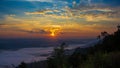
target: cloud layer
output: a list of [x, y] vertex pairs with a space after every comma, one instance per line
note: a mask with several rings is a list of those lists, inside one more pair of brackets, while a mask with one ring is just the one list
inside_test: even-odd
[[[77, 36], [75, 37], [81, 36], [79, 37], [86, 36], [92, 36], [96, 35], [96, 33], [106, 30], [111, 32], [114, 30], [115, 26], [119, 24], [120, 18], [120, 7], [118, 3], [120, 1], [116, 0], [117, 1], [110, 0], [112, 1], [104, 0], [73, 0], [75, 1], [69, 0], [57, 0], [59, 1], [51, 0], [35, 0], [37, 1], [29, 0], [23, 1], [1, 1], [1, 8], [3, 8], [3, 10], [0, 10], [1, 17], [0, 18], [0, 29], [1, 33], [0, 36], [3, 36], [8, 33], [14, 36], [14, 33], [17, 37], [18, 35], [25, 36], [31, 36], [33, 35], [38, 37], [48, 36], [52, 33], [54, 32], [55, 33], [61, 37], [61, 36], [65, 37], [67, 36], [72, 37]], [[106, 29], [111, 29], [109, 30]], [[74, 36], [72, 35], [75, 34]], [[18, 6], [15, 6], [16, 5]], [[86, 33], [87, 32], [89, 33]], [[71, 35], [68, 35], [69, 34]]]

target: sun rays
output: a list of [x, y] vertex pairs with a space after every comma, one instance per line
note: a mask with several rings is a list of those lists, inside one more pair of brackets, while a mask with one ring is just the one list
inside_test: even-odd
[[52, 25], [49, 30], [50, 32], [50, 36], [55, 37], [58, 33], [59, 35], [60, 30], [61, 32], [61, 27], [58, 25]]

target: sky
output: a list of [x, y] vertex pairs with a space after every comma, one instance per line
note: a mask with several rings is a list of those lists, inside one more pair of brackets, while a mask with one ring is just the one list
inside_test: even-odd
[[102, 31], [106, 31], [109, 33], [111, 33], [115, 31], [118, 24], [120, 24], [120, 0], [0, 0], [0, 38], [54, 38], [90, 38], [98, 36]]

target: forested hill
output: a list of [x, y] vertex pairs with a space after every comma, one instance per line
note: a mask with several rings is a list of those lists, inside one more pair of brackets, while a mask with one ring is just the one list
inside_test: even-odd
[[92, 47], [91, 51], [92, 49], [94, 53], [94, 51], [96, 52], [100, 51], [98, 52], [108, 52], [119, 51], [120, 49], [120, 26], [116, 27], [118, 28], [117, 31], [112, 34], [109, 34], [105, 31], [100, 33], [102, 34], [97, 37], [100, 39], [103, 37], [102, 41], [100, 41], [93, 47]]

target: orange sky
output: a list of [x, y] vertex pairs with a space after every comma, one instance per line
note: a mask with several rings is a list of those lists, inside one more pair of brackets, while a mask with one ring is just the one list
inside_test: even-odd
[[[7, 11], [6, 10], [5, 14], [1, 13], [0, 22], [0, 38], [49, 38], [53, 37], [60, 38], [83, 38], [95, 37], [101, 33], [99, 32], [106, 31], [109, 33], [114, 32], [116, 28], [120, 21], [120, 17], [119, 16], [120, 14], [119, 9], [120, 7], [118, 6], [115, 8], [111, 6], [108, 7], [108, 6], [93, 4], [93, 3], [91, 4], [86, 1], [87, 6], [82, 6], [81, 3], [78, 3], [74, 1], [73, 3], [69, 2], [65, 1], [67, 2], [62, 1], [57, 4], [52, 1], [53, 0], [48, 1], [45, 0], [45, 2], [40, 1], [36, 2], [32, 1], [22, 1], [24, 2], [16, 1], [8, 1], [9, 4], [13, 4], [11, 6], [4, 2], [1, 4], [2, 8], [6, 9], [6, 7], [9, 7], [9, 12]], [[38, 5], [42, 5], [41, 7]], [[70, 4], [71, 6], [67, 5]], [[24, 6], [21, 8], [19, 7]], [[3, 11], [0, 10], [2, 13]], [[52, 4], [54, 5], [49, 5]], [[18, 6], [13, 6], [16, 5]], [[105, 7], [100, 7], [103, 6]], [[47, 5], [46, 3], [47, 2]], [[17, 3], [19, 4], [16, 4]]]

